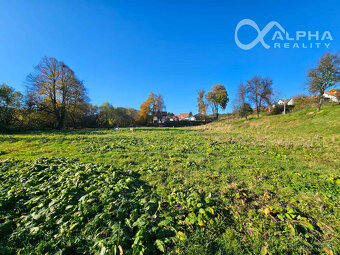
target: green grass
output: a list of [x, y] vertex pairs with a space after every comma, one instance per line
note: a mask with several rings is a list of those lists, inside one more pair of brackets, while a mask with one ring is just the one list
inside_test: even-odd
[[337, 142], [338, 146], [340, 139], [340, 106], [338, 105], [323, 107], [319, 113], [314, 109], [308, 109], [283, 115], [276, 115], [257, 118], [254, 115], [250, 116], [249, 120], [242, 119], [222, 120], [203, 127], [203, 128], [218, 131], [228, 131], [228, 133], [236, 134], [254, 135], [258, 139], [264, 136], [267, 141], [268, 137], [276, 143], [281, 139], [285, 139], [294, 144], [311, 140], [316, 136], [328, 139], [332, 142]]
[[[323, 254], [340, 252], [339, 241], [340, 222], [339, 215], [340, 175], [339, 170], [340, 106], [326, 106], [320, 114], [312, 110], [306, 110], [285, 115], [254, 118], [248, 120], [223, 120], [195, 128], [136, 128], [133, 133], [129, 129], [111, 130], [95, 130], [32, 132], [0, 136], [1, 183], [0, 210], [0, 234], [0, 253], [5, 250], [14, 253], [18, 248], [22, 254], [54, 252], [61, 251], [66, 254], [105, 252], [109, 254], [123, 250], [125, 254], [142, 252], [152, 254], [164, 252], [174, 254]], [[115, 195], [110, 201], [107, 197], [96, 200], [93, 215], [88, 218], [90, 226], [74, 217], [75, 213], [85, 213], [77, 200], [63, 201], [59, 194], [63, 190], [72, 197], [78, 197], [77, 193], [87, 192], [86, 186], [94, 186], [97, 195], [111, 193], [104, 185], [115, 185], [120, 179], [124, 179], [133, 178], [131, 189]], [[46, 213], [45, 218], [39, 222], [28, 217], [38, 210], [47, 209], [52, 199], [60, 199], [58, 211], [70, 205], [76, 209], [70, 213], [64, 212], [52, 217]], [[72, 183], [80, 168], [89, 169], [87, 175], [109, 171], [107, 176], [87, 183], [84, 178], [84, 188], [72, 190]], [[38, 195], [35, 191], [50, 185], [53, 197], [38, 193], [43, 202], [21, 208], [17, 206], [35, 199]], [[104, 212], [102, 208], [114, 203], [119, 204], [124, 195], [129, 203], [123, 206], [123, 218], [117, 218], [117, 207]], [[69, 186], [60, 188], [54, 185], [59, 174]], [[37, 182], [36, 164], [41, 166], [43, 182]], [[64, 218], [66, 223], [63, 227], [55, 225], [56, 218]], [[61, 241], [53, 244], [47, 240], [55, 234]], [[119, 179], [111, 179], [110, 170], [119, 173]], [[102, 220], [93, 222], [96, 214], [101, 215], [107, 211]], [[139, 193], [138, 187], [144, 188], [144, 195]], [[65, 169], [70, 169], [69, 176], [65, 175]], [[133, 215], [128, 211], [132, 208], [136, 211]], [[20, 225], [23, 217], [28, 220]], [[40, 157], [49, 157], [50, 159], [35, 159]], [[117, 232], [117, 224], [123, 227]], [[30, 180], [31, 190], [26, 180]], [[128, 218], [131, 225], [125, 223]], [[30, 245], [24, 244], [30, 239]], [[48, 168], [51, 163], [53, 171]], [[55, 159], [61, 157], [69, 159]]]

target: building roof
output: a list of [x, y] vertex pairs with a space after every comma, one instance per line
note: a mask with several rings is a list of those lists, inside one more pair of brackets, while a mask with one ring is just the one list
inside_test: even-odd
[[287, 103], [291, 100], [289, 99], [279, 99], [278, 102], [281, 101], [282, 101], [286, 103]]
[[175, 117], [179, 117], [177, 118], [182, 119], [189, 117], [189, 113], [180, 113], [179, 115], [175, 115]]
[[340, 93], [338, 92], [325, 92], [325, 94], [331, 95], [336, 97], [339, 96], [340, 96]]

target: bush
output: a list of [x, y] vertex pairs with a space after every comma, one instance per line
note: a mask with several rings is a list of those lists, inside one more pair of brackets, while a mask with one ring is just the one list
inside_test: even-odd
[[[280, 105], [276, 104], [274, 108], [273, 106], [272, 109], [271, 114], [274, 115], [282, 114], [284, 111], [284, 105]], [[294, 107], [295, 106], [286, 105], [286, 113], [289, 113]]]
[[300, 110], [312, 107], [317, 107], [318, 103], [318, 100], [316, 96], [298, 96], [293, 98], [294, 104], [294, 109], [296, 110]]

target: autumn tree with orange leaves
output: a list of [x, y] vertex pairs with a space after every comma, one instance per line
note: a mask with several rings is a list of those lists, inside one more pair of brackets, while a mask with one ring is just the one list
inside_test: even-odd
[[138, 113], [138, 119], [139, 123], [144, 125], [150, 123], [153, 119], [154, 116], [160, 117], [161, 113], [164, 109], [165, 107], [163, 97], [161, 94], [155, 94], [151, 91], [150, 93], [146, 101], [145, 101], [141, 104], [140, 109]]

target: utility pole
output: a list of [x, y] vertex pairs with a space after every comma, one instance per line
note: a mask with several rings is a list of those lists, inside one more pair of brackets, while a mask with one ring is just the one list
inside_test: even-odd
[[284, 110], [283, 114], [286, 114], [286, 97], [285, 95], [284, 102]]

